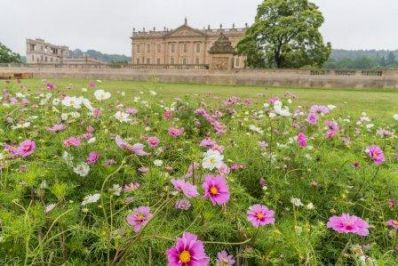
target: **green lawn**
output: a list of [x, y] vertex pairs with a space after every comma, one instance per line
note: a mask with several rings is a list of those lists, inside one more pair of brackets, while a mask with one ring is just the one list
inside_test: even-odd
[[[152, 89], [158, 92], [159, 96], [166, 100], [187, 95], [204, 94], [210, 93], [223, 98], [231, 96], [258, 98], [259, 94], [264, 94], [268, 97], [273, 96], [281, 96], [288, 92], [295, 94], [298, 98], [296, 104], [307, 107], [313, 104], [331, 104], [335, 105], [341, 110], [350, 113], [356, 114], [362, 112], [366, 112], [376, 118], [382, 118], [389, 117], [398, 112], [398, 90], [387, 89], [343, 89], [335, 88], [331, 89], [317, 88], [299, 88], [291, 87], [277, 88], [253, 86], [210, 85], [188, 84], [177, 84], [150, 82], [122, 81], [107, 81], [101, 83], [97, 83], [97, 87], [111, 91], [124, 90], [126, 93], [126, 99], [131, 99], [131, 95], [135, 96], [142, 90]], [[71, 87], [73, 92], [80, 92], [80, 89], [88, 86], [87, 80], [64, 79], [62, 80], [50, 80], [59, 88], [64, 88]], [[38, 88], [43, 87], [43, 83], [41, 79], [22, 80], [22, 84], [32, 88]]]

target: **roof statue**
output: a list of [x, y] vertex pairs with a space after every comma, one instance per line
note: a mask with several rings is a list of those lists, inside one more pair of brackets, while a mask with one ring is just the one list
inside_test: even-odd
[[232, 45], [231, 41], [229, 39], [225, 34], [221, 32], [219, 37], [214, 43], [212, 47], [210, 48], [209, 53], [212, 54], [235, 54], [235, 50]]

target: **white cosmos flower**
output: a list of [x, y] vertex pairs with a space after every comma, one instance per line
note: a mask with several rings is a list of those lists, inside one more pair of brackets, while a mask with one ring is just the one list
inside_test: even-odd
[[333, 110], [337, 107], [334, 105], [333, 105], [329, 104], [331, 105], [327, 105], [327, 106], [329, 110]]
[[113, 184], [112, 188], [109, 189], [109, 192], [116, 196], [120, 196], [122, 191], [122, 187], [118, 184]]
[[114, 116], [118, 121], [127, 123], [131, 121], [131, 118], [129, 118], [129, 114], [121, 111], [118, 111]]
[[398, 114], [394, 114], [396, 115], [393, 115], [393, 119], [397, 121], [398, 121]]
[[91, 203], [95, 203], [100, 199], [101, 195], [98, 193], [95, 194], [86, 196], [83, 200], [81, 204], [83, 206], [84, 206]]
[[156, 160], [152, 163], [154, 163], [154, 165], [159, 167], [163, 165], [163, 161], [161, 160]]
[[83, 177], [87, 176], [90, 170], [90, 168], [88, 164], [84, 162], [83, 162], [79, 164], [74, 167], [73, 170], [76, 174], [82, 177]]
[[204, 156], [202, 163], [202, 167], [206, 169], [213, 170], [214, 168], [218, 168], [223, 164], [223, 160], [224, 156], [218, 151], [214, 150], [208, 150], [207, 152], [203, 154]]
[[274, 106], [273, 104], [274, 110], [274, 112], [279, 115], [283, 117], [290, 117], [291, 115], [291, 114], [288, 107], [287, 106], [283, 107], [281, 101], [275, 101]]
[[298, 198], [291, 197], [293, 198], [291, 198], [291, 202], [295, 207], [299, 207], [303, 206], [303, 205], [302, 201]]
[[53, 210], [56, 206], [56, 204], [52, 203], [54, 204], [51, 204], [47, 205], [45, 209], [45, 213], [48, 213]]
[[99, 101], [101, 101], [109, 99], [111, 97], [111, 93], [109, 92], [107, 92], [101, 89], [97, 90], [94, 93], [95, 98]]

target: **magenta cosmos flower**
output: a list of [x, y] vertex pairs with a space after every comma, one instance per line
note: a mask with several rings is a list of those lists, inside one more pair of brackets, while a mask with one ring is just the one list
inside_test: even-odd
[[330, 217], [326, 227], [334, 230], [339, 233], [349, 233], [356, 234], [360, 236], [367, 236], [369, 233], [369, 229], [368, 231], [369, 226], [367, 222], [360, 218], [356, 216], [347, 214], [343, 214], [340, 216], [334, 216]]
[[372, 145], [368, 147], [367, 147], [365, 151], [367, 151], [366, 152], [370, 158], [375, 164], [376, 165], [381, 165], [385, 160], [384, 154], [380, 147], [376, 145]]
[[387, 221], [386, 224], [392, 228], [398, 230], [398, 220], [395, 220], [391, 219]]
[[307, 122], [312, 125], [314, 125], [318, 123], [318, 115], [315, 113], [309, 113], [307, 117]]
[[230, 196], [229, 189], [227, 182], [223, 176], [217, 176], [209, 175], [205, 177], [205, 180], [203, 184], [204, 194], [205, 192], [204, 197], [210, 199], [214, 206], [215, 205], [221, 205], [226, 204], [229, 200]]
[[91, 151], [86, 160], [86, 162], [87, 164], [92, 165], [94, 164], [99, 160], [100, 156], [98, 152], [93, 151], [92, 153]]
[[265, 206], [263, 205], [257, 204], [250, 207], [247, 212], [247, 218], [252, 225], [257, 228], [258, 227], [263, 226], [269, 224], [275, 224], [274, 211], [269, 209]]
[[339, 129], [339, 127], [337, 123], [333, 121], [329, 120], [325, 122], [325, 126], [326, 125], [328, 129], [325, 135], [327, 139], [328, 138], [332, 138], [338, 133]]
[[306, 147], [307, 145], [307, 141], [308, 143], [306, 135], [304, 133], [300, 132], [297, 136], [297, 144], [302, 148]]
[[26, 157], [30, 155], [35, 151], [36, 147], [36, 145], [34, 141], [30, 140], [25, 140], [17, 147], [15, 151], [15, 155], [18, 155], [22, 157]]
[[127, 221], [132, 227], [133, 225], [133, 229], [136, 233], [140, 231], [149, 221], [152, 217], [153, 216], [151, 212], [150, 213], [150, 208], [146, 206], [140, 206], [142, 207], [135, 208], [131, 214], [127, 216]]
[[151, 136], [147, 138], [147, 143], [153, 148], [157, 147], [159, 145], [160, 141], [157, 137], [153, 136]]
[[229, 255], [226, 251], [222, 251], [217, 253], [216, 266], [231, 266], [235, 264], [235, 261], [232, 255]]
[[177, 238], [176, 245], [167, 250], [168, 266], [205, 266], [209, 265], [209, 258], [206, 254], [204, 248], [203, 242], [197, 239], [197, 236], [188, 232], [184, 232], [181, 238]]
[[198, 196], [199, 194], [197, 191], [197, 187], [183, 180], [172, 179], [171, 181], [174, 186], [174, 188], [178, 191], [182, 192], [187, 198], [192, 198]]

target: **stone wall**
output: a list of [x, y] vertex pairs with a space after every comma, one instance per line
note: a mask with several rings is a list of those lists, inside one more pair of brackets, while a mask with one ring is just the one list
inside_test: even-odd
[[315, 87], [334, 88], [332, 87], [345, 88], [398, 88], [398, 70], [370, 71], [339, 71], [319, 70], [315, 71], [307, 70], [256, 70], [246, 69], [220, 72], [207, 69], [204, 65], [162, 66], [157, 65], [144, 67], [128, 65], [121, 66], [105, 65], [0, 65], [0, 75], [6, 76], [11, 74], [32, 73], [34, 78], [69, 78], [115, 80], [134, 80], [138, 81], [157, 80], [162, 82], [185, 83], [216, 84], [241, 85], [278, 86]]

